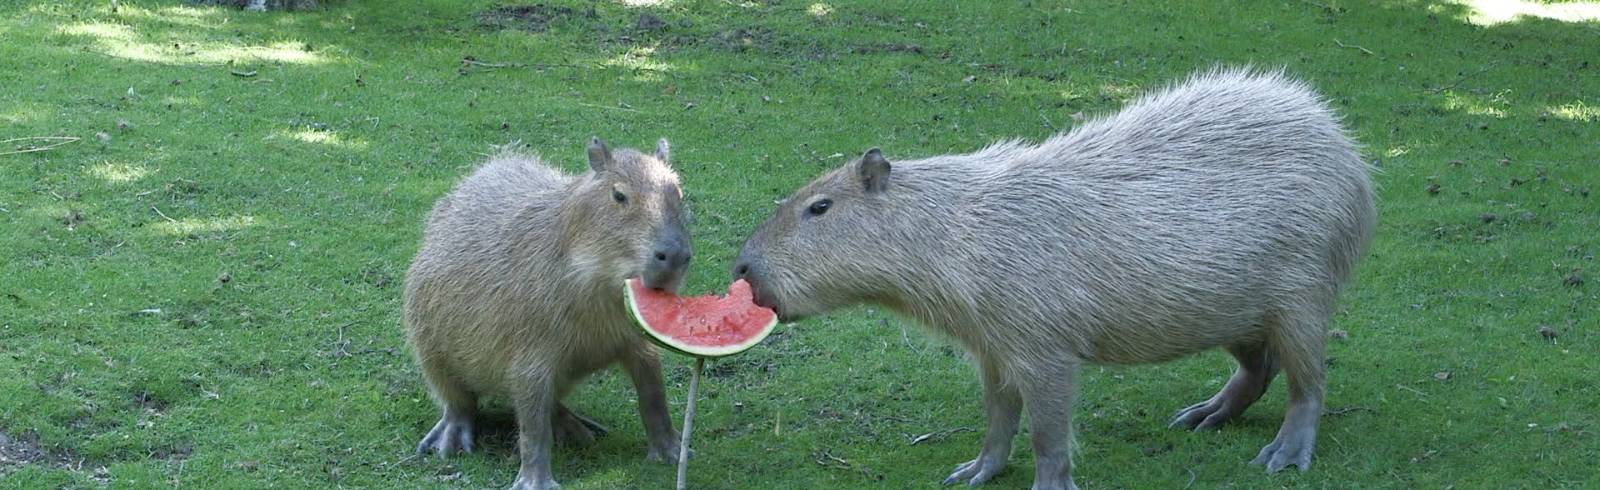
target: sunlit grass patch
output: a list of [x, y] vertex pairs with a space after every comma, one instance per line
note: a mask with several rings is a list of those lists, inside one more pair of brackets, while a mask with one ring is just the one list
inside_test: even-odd
[[1466, 21], [1477, 25], [1490, 26], [1514, 21], [1524, 17], [1569, 22], [1587, 22], [1600, 21], [1600, 2], [1584, 1], [1566, 1], [1562, 2], [1518, 0], [1456, 0], [1468, 9], [1464, 17]]
[[1486, 97], [1476, 96], [1457, 91], [1448, 91], [1444, 93], [1445, 100], [1442, 108], [1452, 111], [1457, 111], [1476, 116], [1487, 116], [1495, 118], [1504, 118], [1508, 115], [1505, 109], [1509, 105], [1503, 92]]
[[256, 217], [248, 215], [236, 215], [234, 216], [207, 218], [190, 218], [174, 219], [157, 223], [152, 226], [156, 231], [169, 235], [185, 235], [197, 233], [239, 230], [256, 226], [260, 223]]
[[260, 45], [251, 45], [207, 39], [195, 41], [178, 38], [159, 38], [154, 34], [140, 33], [127, 24], [103, 22], [83, 22], [60, 27], [58, 33], [86, 37], [92, 42], [94, 51], [108, 56], [129, 60], [172, 65], [215, 64], [234, 62], [272, 62], [296, 64], [320, 64], [329, 61], [320, 53], [308, 49], [304, 42], [278, 41]]
[[632, 71], [636, 79], [640, 81], [654, 81], [663, 79], [665, 74], [674, 68], [671, 64], [655, 59], [656, 48], [651, 46], [641, 46], [631, 48], [627, 51], [601, 63], [605, 66], [624, 68]]
[[1583, 122], [1591, 122], [1600, 121], [1600, 107], [1595, 107], [1589, 106], [1582, 101], [1547, 108], [1547, 112], [1560, 119]]
[[363, 140], [347, 137], [334, 130], [322, 129], [303, 128], [274, 133], [266, 137], [267, 140], [286, 138], [305, 143], [324, 145], [357, 150], [366, 148], [369, 144]]
[[107, 161], [93, 165], [89, 169], [90, 175], [111, 183], [126, 183], [140, 180], [150, 173], [149, 169], [141, 165]]

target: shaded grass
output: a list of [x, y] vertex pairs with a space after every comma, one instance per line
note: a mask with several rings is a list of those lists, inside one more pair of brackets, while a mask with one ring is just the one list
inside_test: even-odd
[[[649, 8], [550, 0], [539, 28], [484, 19], [491, 1], [343, 2], [313, 13], [251, 14], [172, 2], [12, 2], [0, 7], [0, 138], [54, 135], [84, 138], [54, 151], [0, 157], [0, 388], [0, 431], [36, 444], [51, 457], [1, 468], [0, 487], [209, 485], [214, 486], [494, 487], [509, 484], [517, 464], [503, 407], [479, 454], [444, 461], [406, 457], [436, 416], [398, 334], [398, 287], [428, 207], [492, 145], [520, 139], [571, 170], [582, 168], [581, 144], [593, 133], [634, 147], [669, 136], [697, 218], [692, 229], [701, 258], [687, 289], [716, 290], [742, 238], [793, 188], [871, 145], [898, 159], [973, 149], [1005, 137], [1042, 138], [1190, 71], [1223, 62], [1283, 66], [1324, 90], [1380, 169], [1382, 229], [1336, 322], [1349, 338], [1331, 343], [1330, 408], [1313, 472], [1266, 477], [1244, 462], [1272, 437], [1285, 403], [1278, 387], [1239, 422], [1216, 433], [1188, 434], [1163, 428], [1170, 411], [1213, 393], [1227, 375], [1225, 356], [1213, 354], [1155, 367], [1087, 369], [1079, 399], [1077, 479], [1085, 487], [1478, 487], [1580, 487], [1597, 479], [1596, 294], [1597, 210], [1597, 25], [1528, 18], [1487, 27], [1470, 25], [1468, 8], [1446, 3], [1254, 2], [1247, 5], [996, 2], [672, 2]], [[917, 435], [983, 425], [977, 382], [957, 351], [900, 320], [863, 308], [782, 328], [769, 345], [715, 366], [704, 390], [690, 479], [699, 488], [930, 485], [978, 449], [976, 429], [910, 445]], [[615, 430], [592, 447], [558, 450], [554, 471], [568, 488], [660, 487], [671, 481], [673, 468], [642, 462], [643, 440], [627, 381], [608, 372], [580, 390], [571, 402]], [[1031, 479], [1032, 455], [1019, 437], [1010, 470], [990, 485], [1024, 488]], [[688, 364], [676, 358], [668, 366], [678, 417]], [[1552, 342], [1535, 333], [1542, 324], [1559, 333]]]

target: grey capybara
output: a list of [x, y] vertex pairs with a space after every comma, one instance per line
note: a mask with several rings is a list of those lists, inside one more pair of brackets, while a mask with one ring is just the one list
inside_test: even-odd
[[505, 395], [516, 412], [521, 467], [513, 489], [557, 489], [549, 466], [553, 436], [585, 442], [604, 429], [560, 403], [566, 394], [588, 374], [619, 363], [636, 387], [639, 412], [648, 436], [648, 459], [675, 462], [679, 443], [668, 413], [657, 352], [632, 324], [621, 299], [624, 279], [640, 275], [646, 286], [676, 292], [692, 254], [678, 177], [668, 165], [668, 143], [660, 139], [653, 155], [627, 149], [612, 151], [597, 138], [587, 148], [590, 171], [574, 177], [544, 165], [538, 158], [505, 150], [493, 157], [436, 204], [427, 221], [422, 247], [407, 273], [404, 296], [404, 320], [408, 339], [443, 416], [417, 447], [418, 453], [472, 451], [474, 417], [480, 396]]
[[1069, 451], [1075, 373], [1080, 365], [1161, 362], [1221, 346], [1234, 356], [1239, 367], [1216, 396], [1178, 411], [1172, 426], [1211, 429], [1244, 411], [1259, 398], [1281, 368], [1288, 376], [1289, 408], [1276, 438], [1253, 459], [1273, 473], [1290, 464], [1309, 469], [1323, 405], [1325, 332], [1341, 288], [1348, 282], [1373, 233], [1376, 214], [1368, 168], [1328, 107], [1308, 86], [1278, 73], [1219, 68], [1139, 99], [1118, 113], [1033, 145], [1009, 140], [968, 155], [943, 156], [891, 164], [877, 149], [799, 189], [748, 239], [733, 270], [755, 287], [756, 301], [790, 320], [857, 303], [880, 304], [955, 339], [970, 351], [981, 376], [988, 426], [979, 456], [957, 467], [944, 482], [983, 483], [1005, 467], [1022, 408], [1028, 410], [1036, 460], [1034, 489], [1074, 488]]

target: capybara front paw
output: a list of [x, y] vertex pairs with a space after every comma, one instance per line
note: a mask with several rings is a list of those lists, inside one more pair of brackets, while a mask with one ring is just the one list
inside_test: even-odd
[[[647, 453], [646, 460], [654, 462], [662, 462], [670, 464], [678, 464], [681, 447], [679, 443], [677, 434], [674, 434], [672, 439], [668, 442], [652, 443]], [[694, 451], [690, 450], [688, 455], [691, 459], [694, 455]]]
[[551, 478], [536, 478], [521, 476], [512, 484], [511, 490], [560, 490], [560, 485]]

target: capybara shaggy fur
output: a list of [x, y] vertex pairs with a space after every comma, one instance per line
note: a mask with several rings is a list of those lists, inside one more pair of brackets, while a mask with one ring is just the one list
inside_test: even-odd
[[667, 408], [657, 352], [632, 325], [622, 301], [624, 280], [639, 275], [647, 286], [676, 292], [691, 256], [679, 179], [668, 165], [668, 144], [660, 139], [653, 155], [623, 148], [613, 152], [597, 138], [587, 148], [590, 171], [575, 177], [545, 165], [536, 157], [506, 150], [491, 158], [436, 204], [428, 218], [422, 246], [407, 274], [404, 295], [404, 320], [407, 336], [434, 399], [443, 411], [440, 420], [418, 445], [418, 452], [472, 451], [474, 418], [480, 396], [504, 396], [515, 409], [521, 467], [513, 489], [545, 489], [558, 487], [550, 471], [550, 451], [554, 436], [585, 441], [604, 429], [561, 404], [562, 398], [591, 372], [619, 363], [637, 390], [639, 412], [648, 435], [648, 458], [675, 462], [678, 444]]
[[1253, 461], [1274, 472], [1288, 465], [1309, 468], [1323, 404], [1325, 332], [1341, 288], [1348, 282], [1372, 235], [1376, 218], [1369, 169], [1334, 114], [1311, 88], [1278, 72], [1219, 68], [1139, 98], [1119, 112], [1035, 144], [1007, 140], [974, 153], [891, 163], [877, 149], [799, 189], [748, 239], [733, 272], [753, 284], [757, 300], [789, 320], [863, 302], [885, 306], [954, 339], [971, 352], [980, 375], [989, 426], [978, 458], [958, 466], [946, 482], [982, 483], [1004, 468], [1023, 408], [1028, 411], [1036, 462], [1034, 489], [1074, 488], [1069, 451], [1075, 371], [1083, 364], [1158, 363], [1220, 346], [1239, 362], [1231, 379], [1214, 397], [1178, 411], [1172, 426], [1209, 429], [1241, 413], [1260, 397], [1280, 369], [1287, 374], [1289, 403], [1281, 430]]

